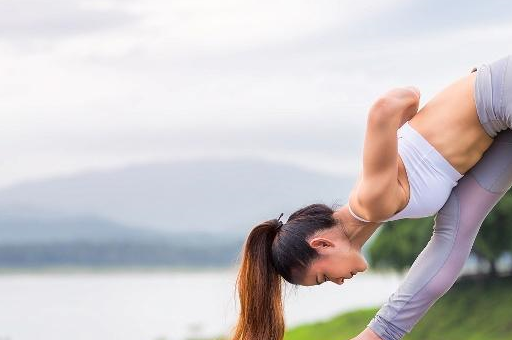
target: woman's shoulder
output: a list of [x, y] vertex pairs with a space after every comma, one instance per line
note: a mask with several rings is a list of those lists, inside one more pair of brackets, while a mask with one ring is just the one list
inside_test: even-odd
[[362, 219], [370, 221], [382, 221], [390, 217], [400, 210], [406, 198], [407, 193], [402, 184], [398, 179], [390, 184], [384, 185], [379, 184], [378, 179], [368, 181], [364, 180], [360, 176], [355, 186], [349, 195], [348, 203], [353, 213]]

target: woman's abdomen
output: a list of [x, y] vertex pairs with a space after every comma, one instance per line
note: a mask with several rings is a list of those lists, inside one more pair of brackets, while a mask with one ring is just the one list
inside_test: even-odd
[[476, 75], [473, 73], [458, 80], [444, 89], [428, 102], [409, 123], [415, 129], [459, 172], [463, 174], [475, 165], [492, 143], [492, 138], [487, 134], [479, 120], [474, 99], [474, 87]]

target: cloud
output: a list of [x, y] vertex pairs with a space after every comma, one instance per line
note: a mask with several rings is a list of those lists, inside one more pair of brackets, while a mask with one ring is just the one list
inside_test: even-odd
[[[3, 182], [98, 167], [164, 160], [170, 157], [253, 156], [318, 165], [317, 169], [335, 168], [337, 160], [344, 158], [360, 161], [359, 147], [363, 136], [367, 109], [376, 96], [392, 86], [415, 85], [421, 89], [424, 101], [480, 62], [490, 61], [506, 53], [512, 37], [512, 25], [504, 19], [509, 7], [499, 13], [499, 2], [486, 3], [487, 11], [475, 3], [452, 3], [412, 2], [404, 0], [361, 2], [333, 0], [173, 0], [87, 0], [5, 0], [0, 2], [0, 74], [1, 154], [0, 178]], [[15, 47], [48, 43], [52, 48], [26, 49]]]
[[81, 34], [106, 30], [134, 23], [139, 19], [138, 15], [119, 8], [100, 6], [93, 3], [88, 5], [82, 1], [74, 0], [2, 0], [0, 4], [0, 38], [15, 43], [20, 43], [20, 40], [27, 41], [42, 41], [67, 38]]
[[512, 10], [512, 3], [504, 0], [492, 0], [483, 2], [475, 0], [457, 0], [448, 2], [441, 0], [422, 0], [420, 1], [401, 1], [379, 12], [360, 19], [354, 27], [353, 36], [358, 40], [362, 41], [416, 39], [473, 28], [510, 24], [510, 14]]

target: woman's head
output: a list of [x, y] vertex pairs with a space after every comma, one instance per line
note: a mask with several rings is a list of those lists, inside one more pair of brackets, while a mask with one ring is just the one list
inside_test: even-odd
[[326, 279], [337, 283], [341, 282], [341, 278], [350, 278], [352, 274], [366, 269], [367, 265], [358, 248], [354, 248], [351, 243], [343, 224], [334, 218], [334, 210], [323, 204], [313, 204], [300, 209], [291, 215], [286, 224], [281, 227], [276, 235], [272, 245], [272, 260], [277, 271], [288, 283], [303, 285], [314, 285], [324, 282]]
[[344, 280], [352, 278], [352, 276], [367, 269], [367, 264], [363, 256], [361, 255], [360, 248], [352, 243], [349, 237], [345, 234], [343, 225], [338, 224], [329, 229], [320, 231], [308, 238], [308, 243], [318, 254], [301, 275], [297, 279], [295, 283], [306, 286], [317, 285], [327, 281], [333, 282], [337, 284], [343, 284]]
[[353, 247], [343, 225], [333, 217], [333, 209], [323, 204], [313, 204], [298, 210], [291, 215], [286, 223], [281, 226], [277, 219], [266, 221], [255, 227], [248, 236], [244, 246], [243, 257], [237, 281], [241, 307], [240, 316], [234, 332], [233, 340], [254, 340], [258, 339], [280, 340], [284, 333], [284, 321], [282, 308], [281, 291], [282, 278], [292, 284], [312, 285], [324, 282], [326, 279], [341, 284], [341, 278], [349, 278], [354, 273], [365, 270], [367, 266], [357, 247]]

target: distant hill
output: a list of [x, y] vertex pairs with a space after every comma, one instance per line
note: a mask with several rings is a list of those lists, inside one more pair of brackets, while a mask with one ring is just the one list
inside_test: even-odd
[[12, 214], [2, 214], [0, 210], [0, 244], [18, 244], [37, 243], [60, 242], [69, 242], [82, 240], [93, 242], [130, 241], [144, 242], [153, 241], [160, 241], [164, 239], [170, 238], [171, 235], [151, 230], [128, 227], [123, 225], [93, 216], [50, 216], [43, 213], [29, 215], [27, 216]]
[[13, 268], [22, 269], [72, 267], [76, 269], [87, 267], [153, 267], [157, 266], [174, 267], [231, 267], [237, 263], [241, 249], [241, 241], [220, 242], [217, 240], [213, 242], [202, 238], [202, 244], [183, 242], [183, 239], [172, 239], [152, 240], [144, 239], [127, 241], [122, 239], [109, 242], [89, 241], [85, 240], [79, 241], [51, 242], [16, 244], [0, 244], [0, 269]]
[[[141, 231], [118, 229], [126, 225], [166, 232], [177, 231], [187, 232], [191, 231], [217, 233], [222, 231], [240, 235], [244, 234], [258, 222], [275, 217], [284, 212], [286, 217], [299, 207], [312, 203], [319, 202], [328, 204], [343, 203], [353, 182], [352, 178], [329, 176], [284, 164], [252, 160], [235, 160], [209, 161], [203, 160], [134, 166], [116, 170], [84, 173], [71, 176], [23, 183], [0, 190], [0, 211], [3, 215], [0, 228], [0, 236], [16, 238], [15, 228], [25, 228], [28, 237], [44, 237], [44, 230], [49, 231], [48, 235], [59, 235], [64, 239], [72, 235], [97, 235], [136, 234]], [[68, 219], [64, 226], [61, 219]]]
[[160, 266], [201, 266], [230, 266], [235, 264], [242, 245], [243, 239], [230, 234], [222, 233], [190, 232], [175, 232], [169, 233], [126, 226], [113, 222], [92, 216], [57, 216], [31, 210], [26, 216], [21, 216], [19, 212], [11, 211], [0, 211], [0, 268], [25, 268], [70, 266], [75, 267], [93, 267]]

